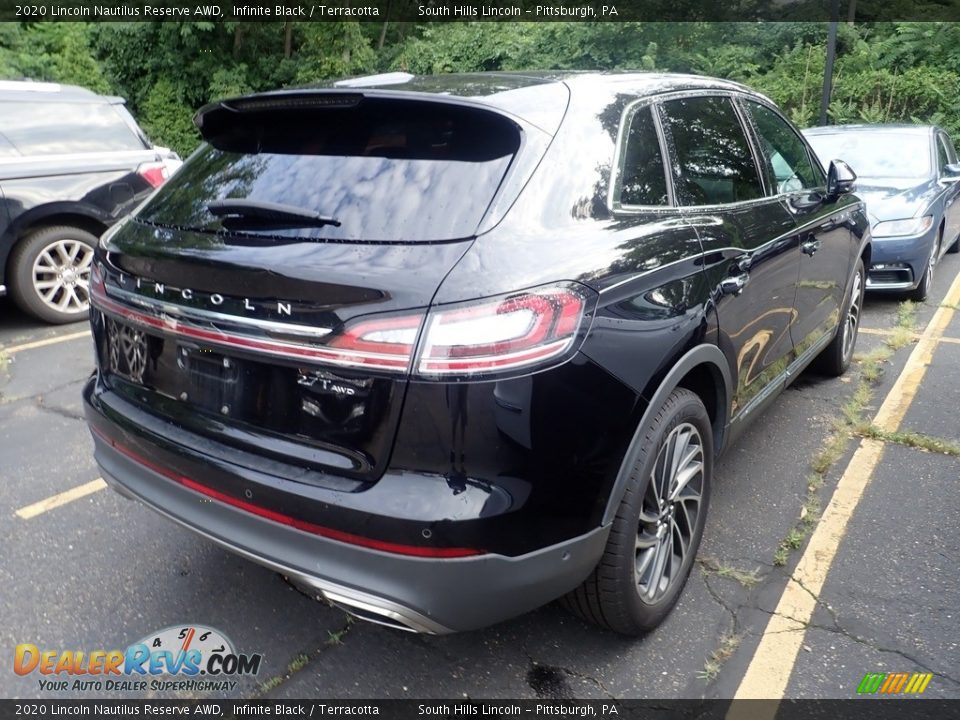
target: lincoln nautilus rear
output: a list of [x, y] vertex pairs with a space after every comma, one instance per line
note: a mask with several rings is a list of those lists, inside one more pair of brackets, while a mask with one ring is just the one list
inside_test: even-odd
[[490, 74], [418, 77], [395, 74], [318, 87], [263, 93], [210, 104], [194, 118], [205, 141], [173, 178], [100, 240], [89, 290], [98, 368], [84, 389], [85, 409], [103, 475], [115, 489], [217, 544], [274, 570], [364, 619], [417, 632], [440, 633], [481, 628], [560, 598], [571, 610], [613, 631], [635, 635], [656, 626], [673, 606], [687, 578], [704, 528], [715, 457], [810, 362], [839, 375], [853, 355], [870, 249], [868, 228], [850, 169], [839, 161], [824, 172], [803, 139], [769, 100], [740, 85], [701, 77], [648, 74]]

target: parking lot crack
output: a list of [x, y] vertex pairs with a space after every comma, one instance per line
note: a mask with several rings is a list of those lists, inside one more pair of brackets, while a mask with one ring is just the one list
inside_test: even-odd
[[283, 671], [263, 681], [245, 699], [253, 700], [265, 697], [283, 686], [312, 663], [336, 646], [342, 645], [354, 622], [352, 617], [344, 613], [344, 622], [339, 630], [327, 630], [328, 638], [312, 651], [298, 653], [289, 660]]
[[708, 573], [705, 570], [702, 574], [704, 585], [713, 600], [729, 613], [731, 620], [731, 633], [735, 635], [739, 633], [740, 626], [737, 609], [733, 608], [711, 584]]
[[45, 403], [44, 394], [35, 396], [36, 402], [36, 406], [43, 411], [52, 413], [68, 419], [75, 420], [83, 422], [85, 419], [81, 413], [76, 413], [60, 407], [48, 405]]
[[959, 687], [960, 687], [960, 679], [943, 672], [938, 671], [908, 652], [895, 647], [886, 647], [876, 642], [852, 632], [838, 624], [835, 628], [813, 625], [811, 627], [841, 635], [859, 644], [870, 648], [879, 652], [897, 655], [924, 670]]

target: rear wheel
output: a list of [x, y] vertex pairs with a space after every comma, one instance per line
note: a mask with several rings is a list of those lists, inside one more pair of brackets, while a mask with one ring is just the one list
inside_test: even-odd
[[78, 228], [59, 226], [37, 230], [20, 240], [11, 254], [11, 292], [17, 304], [25, 311], [42, 320], [52, 323], [68, 323], [85, 319], [89, 306], [89, 282], [94, 250], [98, 240], [95, 236]]
[[842, 309], [841, 322], [833, 339], [816, 359], [816, 368], [826, 375], [839, 376], [846, 372], [852, 359], [857, 341], [865, 289], [865, 269], [862, 260], [858, 260], [854, 275]]
[[584, 583], [564, 598], [564, 604], [584, 619], [622, 634], [637, 635], [656, 627], [672, 609], [689, 575], [702, 535], [708, 506], [713, 463], [713, 443], [710, 419], [700, 398], [688, 389], [676, 388], [645, 429], [640, 454], [630, 474], [626, 490], [618, 508], [605, 551], [598, 565]]
[[953, 254], [960, 253], [960, 236], [958, 236], [951, 246], [947, 249], [947, 253]]

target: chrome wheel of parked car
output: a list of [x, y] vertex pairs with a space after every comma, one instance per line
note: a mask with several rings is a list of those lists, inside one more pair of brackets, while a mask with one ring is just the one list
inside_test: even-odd
[[636, 544], [636, 577], [641, 600], [646, 603], [656, 603], [680, 577], [697, 522], [701, 501], [704, 477], [703, 444], [699, 431], [691, 423], [683, 423], [672, 430], [662, 445], [648, 483], [640, 513]]
[[13, 275], [11, 285], [15, 299], [24, 310], [48, 322], [60, 323], [77, 321], [85, 317], [89, 307], [89, 284], [96, 237], [82, 229], [67, 227], [51, 227], [34, 232], [23, 239], [16, 247], [12, 256]]
[[89, 286], [90, 272], [93, 255], [93, 248], [79, 240], [67, 239], [54, 241], [40, 252], [33, 265], [33, 285], [42, 301], [48, 306], [59, 312], [77, 312], [89, 309]]
[[916, 302], [921, 302], [925, 300], [929, 294], [933, 286], [935, 275], [936, 266], [939, 258], [943, 232], [941, 228], [937, 241], [928, 259], [924, 273], [916, 289], [908, 293], [908, 298]]

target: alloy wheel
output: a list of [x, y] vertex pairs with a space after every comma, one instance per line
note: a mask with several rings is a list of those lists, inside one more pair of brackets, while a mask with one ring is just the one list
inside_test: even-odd
[[704, 459], [702, 438], [696, 427], [689, 423], [682, 423], [672, 430], [661, 446], [647, 485], [641, 507], [636, 543], [635, 577], [641, 601], [648, 604], [656, 603], [673, 585], [684, 577], [684, 563], [688, 554], [700, 511], [704, 484]]
[[931, 252], [926, 272], [926, 284], [927, 288], [933, 288], [935, 269], [939, 252], [939, 242]]
[[861, 273], [857, 271], [854, 276], [851, 291], [851, 297], [843, 332], [843, 355], [844, 359], [848, 358], [852, 352], [856, 339], [861, 310], [863, 281]]
[[87, 310], [89, 306], [89, 286], [91, 267], [94, 251], [88, 244], [79, 240], [63, 239], [51, 243], [41, 250], [33, 263], [32, 272], [33, 286], [41, 302], [60, 313], [77, 313]]

